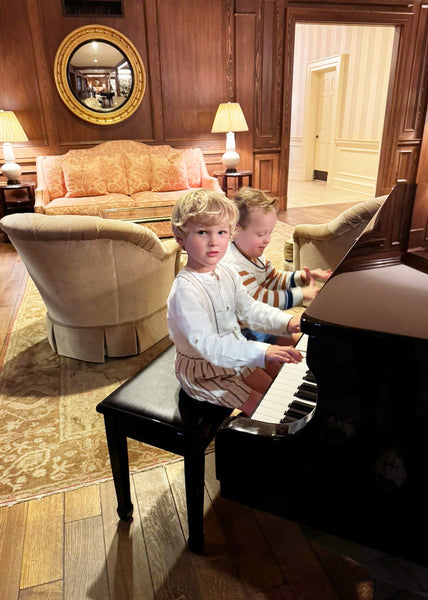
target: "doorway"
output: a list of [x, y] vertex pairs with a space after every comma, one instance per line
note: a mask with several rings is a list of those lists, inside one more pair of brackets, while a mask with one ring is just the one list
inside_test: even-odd
[[[296, 23], [295, 30], [288, 187], [288, 207], [327, 203], [348, 202], [360, 201], [372, 197], [375, 193], [395, 32], [395, 26], [336, 25], [317, 23]], [[307, 204], [312, 194], [314, 199]]]

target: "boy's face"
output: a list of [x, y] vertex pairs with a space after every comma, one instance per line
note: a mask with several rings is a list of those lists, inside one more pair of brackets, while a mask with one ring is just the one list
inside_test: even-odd
[[269, 243], [271, 238], [271, 234], [276, 223], [277, 218], [275, 209], [265, 212], [259, 208], [254, 208], [249, 215], [249, 221], [245, 230], [238, 225], [234, 237], [234, 241], [240, 251], [244, 253], [247, 257], [251, 259], [260, 257]]
[[226, 218], [215, 224], [208, 225], [192, 220], [187, 223], [187, 234], [185, 238], [176, 237], [177, 242], [186, 250], [188, 255], [187, 266], [193, 270], [201, 273], [212, 271], [225, 254], [230, 240], [230, 224]]

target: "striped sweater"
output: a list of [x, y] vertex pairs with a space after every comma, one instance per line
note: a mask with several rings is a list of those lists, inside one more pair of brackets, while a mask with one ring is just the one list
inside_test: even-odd
[[222, 261], [230, 266], [239, 273], [241, 279], [249, 294], [255, 299], [276, 307], [283, 309], [288, 309], [303, 303], [303, 293], [301, 287], [302, 283], [299, 271], [283, 271], [275, 269], [271, 262], [263, 256], [257, 259], [257, 265], [244, 256], [232, 241]]

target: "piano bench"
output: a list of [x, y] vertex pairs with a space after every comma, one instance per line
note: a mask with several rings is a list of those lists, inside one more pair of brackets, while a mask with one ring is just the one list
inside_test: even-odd
[[96, 410], [103, 414], [110, 460], [118, 504], [117, 512], [121, 520], [131, 520], [133, 511], [130, 493], [130, 486], [127, 437], [166, 450], [184, 457], [185, 482], [189, 536], [187, 546], [193, 552], [202, 554], [204, 545], [203, 522], [205, 451], [221, 424], [231, 414], [231, 409], [192, 399], [178, 387], [173, 369], [162, 369], [162, 378], [153, 382], [158, 357], [97, 405]]

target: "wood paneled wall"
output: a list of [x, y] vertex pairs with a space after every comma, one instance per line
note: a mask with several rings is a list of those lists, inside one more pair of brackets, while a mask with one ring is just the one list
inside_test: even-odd
[[[419, 0], [410, 3], [399, 0], [366, 0], [341, 2], [331, 0], [124, 0], [124, 17], [66, 17], [63, 13], [61, 0], [14, 0], [14, 11], [10, 11], [6, 0], [0, 0], [0, 21], [3, 59], [0, 63], [0, 108], [15, 110], [29, 138], [28, 143], [15, 146], [15, 154], [26, 175], [34, 177], [35, 157], [40, 154], [55, 154], [113, 139], [134, 139], [148, 143], [168, 143], [176, 147], [193, 145], [202, 147], [210, 171], [220, 167], [225, 140], [225, 135], [209, 133], [219, 102], [236, 99], [242, 105], [250, 131], [235, 135], [241, 158], [240, 167], [254, 170], [254, 185], [278, 194], [285, 200], [287, 185], [292, 72], [295, 23], [302, 22], [390, 24], [397, 28], [378, 181], [378, 193], [387, 193], [398, 180], [414, 181], [417, 173], [428, 97], [426, 76], [427, 60], [428, 7]], [[56, 90], [53, 74], [54, 57], [59, 44], [68, 33], [81, 25], [99, 23], [118, 29], [133, 42], [142, 57], [147, 72], [147, 86], [144, 99], [137, 111], [126, 121], [112, 126], [94, 125], [81, 120], [66, 108]]]

